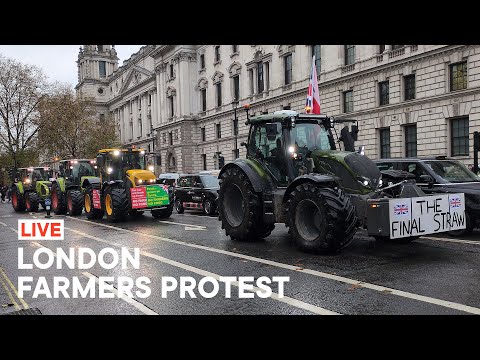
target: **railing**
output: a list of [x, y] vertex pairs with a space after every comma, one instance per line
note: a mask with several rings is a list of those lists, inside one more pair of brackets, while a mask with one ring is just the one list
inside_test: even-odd
[[390, 51], [389, 53], [389, 57], [390, 59], [393, 58], [404, 55], [405, 51], [405, 49], [404, 47], [402, 48]]
[[354, 70], [355, 70], [355, 63], [352, 64], [343, 66], [341, 69], [342, 74], [345, 73], [350, 72]]
[[383, 62], [383, 55], [381, 54], [382, 55], [377, 55], [376, 59], [377, 61], [377, 63]]
[[410, 52], [416, 52], [418, 49], [418, 45], [410, 45]]

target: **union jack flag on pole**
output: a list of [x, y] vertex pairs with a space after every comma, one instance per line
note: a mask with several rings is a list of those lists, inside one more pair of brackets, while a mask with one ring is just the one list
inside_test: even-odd
[[312, 66], [309, 84], [306, 102], [305, 109], [306, 114], [320, 114], [320, 105], [319, 90], [318, 86], [316, 69], [315, 58], [314, 54], [312, 61]]

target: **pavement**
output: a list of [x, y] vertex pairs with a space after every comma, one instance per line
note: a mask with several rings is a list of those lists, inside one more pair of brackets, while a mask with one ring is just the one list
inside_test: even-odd
[[[316, 255], [303, 253], [295, 248], [283, 224], [278, 224], [270, 236], [264, 240], [255, 242], [238, 242], [226, 237], [217, 218], [187, 211], [182, 215], [174, 213], [168, 220], [154, 219], [147, 211], [143, 216], [121, 223], [110, 224], [105, 220], [87, 220], [84, 214], [78, 217], [54, 216], [65, 221], [65, 241], [22, 241], [17, 239], [17, 219], [43, 219], [46, 212], [30, 213], [15, 213], [11, 205], [0, 203], [0, 314], [16, 314], [28, 311], [37, 314], [102, 314], [167, 315], [280, 314], [355, 315], [378, 314], [384, 315], [411, 314], [480, 314], [480, 267], [480, 232], [461, 238], [438, 236], [423, 237], [407, 245], [380, 241], [375, 242], [362, 231], [358, 231], [352, 244], [337, 255]], [[68, 299], [59, 292], [58, 298], [48, 298], [44, 295], [33, 298], [33, 291], [26, 292], [21, 299], [18, 293], [18, 280], [20, 276], [33, 276], [32, 289], [40, 283], [39, 278], [44, 277], [52, 293], [54, 277], [76, 278], [84, 287], [90, 280], [98, 283], [101, 278], [127, 276], [135, 280], [143, 276], [150, 278], [151, 295], [147, 297], [75, 298], [67, 290]], [[31, 263], [35, 252], [44, 246], [52, 250], [63, 248], [67, 254], [69, 249], [90, 248], [97, 254], [106, 247], [120, 251], [122, 247], [140, 249], [140, 269], [117, 267], [106, 269], [97, 264], [90, 269], [67, 268], [57, 269], [55, 265], [47, 269], [19, 270], [18, 247], [23, 248], [23, 261]], [[232, 298], [225, 298], [225, 285], [220, 282], [218, 295], [212, 298], [205, 298], [195, 289], [196, 298], [182, 297], [178, 289], [162, 298], [162, 280], [169, 276], [179, 280], [187, 275], [198, 282], [207, 275], [216, 278], [221, 276], [290, 277], [284, 286], [284, 298], [277, 295], [281, 291], [276, 283], [271, 284], [273, 292], [269, 297], [238, 298], [238, 285], [232, 286]], [[207, 284], [204, 288], [209, 291], [214, 287]], [[113, 286], [118, 289], [119, 285], [112, 281]]]

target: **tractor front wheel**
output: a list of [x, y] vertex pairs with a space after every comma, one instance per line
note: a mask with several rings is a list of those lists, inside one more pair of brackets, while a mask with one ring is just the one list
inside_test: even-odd
[[82, 192], [78, 190], [69, 190], [67, 193], [67, 210], [69, 215], [72, 216], [76, 216], [81, 215], [83, 209], [84, 201]]
[[14, 186], [12, 193], [12, 205], [15, 212], [21, 212], [25, 211], [26, 207], [25, 204], [25, 200], [21, 193], [20, 192], [17, 186]]
[[318, 253], [337, 252], [349, 245], [352, 241], [356, 230], [357, 217], [349, 196], [343, 192], [340, 188], [330, 188], [324, 187], [311, 183], [305, 183], [296, 187], [289, 196], [287, 204], [287, 225], [294, 240], [297, 247], [304, 251]]
[[169, 205], [168, 207], [164, 209], [160, 209], [152, 210], [151, 213], [154, 218], [169, 218], [171, 215], [173, 211], [173, 205]]
[[51, 196], [52, 206], [52, 210], [56, 215], [65, 214], [67, 209], [66, 208], [63, 195], [62, 192], [57, 183], [52, 184]]
[[108, 187], [105, 194], [105, 210], [108, 222], [123, 221], [128, 214], [129, 209], [128, 202], [127, 194], [125, 189], [123, 188]]
[[103, 209], [98, 209], [94, 208], [93, 198], [93, 192], [99, 190], [95, 190], [90, 186], [85, 190], [84, 197], [84, 206], [87, 219], [93, 220], [96, 219], [100, 219], [103, 217], [104, 213]]
[[247, 241], [251, 241], [268, 236], [274, 228], [274, 224], [265, 224], [263, 221], [262, 208], [259, 194], [255, 193], [253, 188], [245, 174], [239, 168], [233, 167], [225, 171], [220, 178], [220, 185], [218, 206], [219, 218], [225, 231], [227, 236], [229, 236], [234, 240]]
[[37, 193], [35, 192], [28, 192], [26, 198], [26, 210], [29, 212], [37, 212], [39, 208], [39, 197]]

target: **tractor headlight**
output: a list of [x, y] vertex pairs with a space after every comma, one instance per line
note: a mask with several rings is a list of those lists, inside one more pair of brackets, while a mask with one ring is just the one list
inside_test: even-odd
[[141, 156], [145, 155], [145, 151], [143, 149], [141, 152], [140, 150], [140, 155], [143, 155]]
[[137, 181], [137, 184], [141, 184], [144, 182], [142, 181], [144, 180], [140, 179], [135, 180]]
[[154, 166], [150, 165], [148, 168], [149, 171], [153, 172], [154, 170]]
[[117, 150], [116, 149], [113, 153], [114, 156], [119, 156], [120, 154], [121, 153]]
[[383, 185], [383, 180], [380, 178], [378, 182], [378, 187], [382, 187]]
[[110, 174], [113, 172], [113, 168], [109, 167], [108, 169], [107, 167], [107, 173]]
[[29, 184], [30, 183], [30, 179], [28, 178], [26, 178], [24, 182], [24, 183]]
[[153, 179], [150, 179], [149, 182], [151, 183], [153, 183], [157, 180]]
[[291, 145], [288, 149], [289, 153], [294, 153], [295, 152], [295, 148], [292, 146]]

